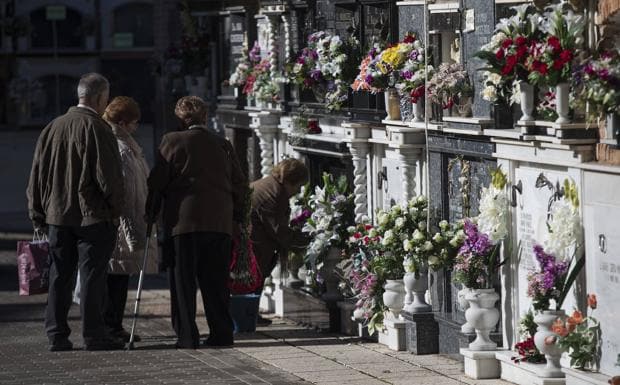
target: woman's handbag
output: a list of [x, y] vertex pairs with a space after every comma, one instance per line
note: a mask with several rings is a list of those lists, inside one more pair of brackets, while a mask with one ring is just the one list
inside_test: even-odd
[[50, 259], [49, 252], [49, 244], [47, 238], [35, 232], [32, 241], [17, 241], [17, 261], [19, 284], [19, 294], [24, 296], [48, 293]]

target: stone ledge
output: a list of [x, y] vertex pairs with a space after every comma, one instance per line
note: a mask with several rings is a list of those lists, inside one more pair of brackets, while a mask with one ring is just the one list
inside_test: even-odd
[[562, 370], [566, 375], [566, 385], [608, 385], [609, 376], [600, 373], [596, 373], [580, 370], [569, 368], [562, 368]]
[[503, 350], [495, 353], [496, 358], [500, 361], [501, 369], [501, 378], [519, 385], [566, 385], [566, 382], [565, 378], [547, 378], [541, 377], [542, 369], [546, 366], [543, 364], [535, 364], [524, 362], [516, 363], [512, 361], [512, 357], [517, 355], [517, 353], [512, 351]]
[[500, 378], [500, 363], [495, 356], [496, 351], [475, 351], [461, 347], [460, 353], [464, 358], [464, 371], [467, 376], [474, 379], [493, 379]]

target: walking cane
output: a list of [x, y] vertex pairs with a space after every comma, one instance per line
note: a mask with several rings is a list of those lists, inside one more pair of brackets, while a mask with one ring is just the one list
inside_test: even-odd
[[127, 350], [132, 350], [134, 346], [135, 328], [139, 310], [139, 304], [141, 299], [141, 295], [144, 275], [148, 253], [149, 243], [153, 226], [153, 223], [148, 222], [147, 225], [144, 255], [140, 272], [137, 291], [132, 324], [130, 338], [128, 343]]

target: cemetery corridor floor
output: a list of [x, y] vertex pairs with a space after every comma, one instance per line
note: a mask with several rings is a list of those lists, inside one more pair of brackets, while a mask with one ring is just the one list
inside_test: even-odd
[[[380, 344], [363, 342], [356, 338], [318, 332], [275, 317], [272, 326], [260, 328], [256, 333], [237, 334], [234, 349], [218, 349], [178, 350], [174, 348], [175, 339], [168, 316], [167, 295], [162, 277], [152, 275], [145, 286], [143, 307], [145, 316], [139, 319], [137, 333], [143, 338], [134, 351], [117, 351], [87, 352], [81, 350], [79, 310], [74, 304], [69, 315], [75, 351], [51, 353], [47, 351], [47, 340], [44, 333], [43, 318], [46, 296], [18, 297], [17, 292], [17, 278], [15, 261], [14, 242], [2, 242], [4, 247], [0, 254], [0, 360], [0, 384], [267, 384], [301, 384], [305, 383], [326, 384], [395, 384], [443, 385], [454, 384], [509, 384], [499, 380], [474, 380], [464, 377], [462, 363], [440, 355], [417, 356], [404, 352], [392, 352]], [[130, 326], [130, 306], [132, 312], [135, 292], [131, 291], [126, 318], [126, 329]], [[203, 334], [208, 331], [204, 317], [200, 314], [198, 325]]]

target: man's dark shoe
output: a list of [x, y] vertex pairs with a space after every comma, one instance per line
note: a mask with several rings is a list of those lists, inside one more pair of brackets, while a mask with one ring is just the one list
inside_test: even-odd
[[71, 341], [66, 338], [62, 339], [61, 339], [51, 342], [48, 347], [48, 350], [52, 352], [64, 351], [68, 351], [73, 349], [73, 345]]
[[125, 348], [125, 342], [121, 339], [116, 338], [112, 337], [106, 337], [108, 338], [94, 339], [90, 339], [84, 342], [84, 350], [92, 351], [111, 350], [120, 350]]
[[232, 347], [233, 345], [233, 340], [221, 340], [213, 339], [210, 337], [204, 341], [204, 345], [207, 347], [217, 348], [218, 347]]
[[272, 324], [272, 320], [267, 318], [265, 318], [260, 315], [258, 315], [257, 318], [257, 325], [260, 326], [268, 326]]
[[[131, 334], [127, 331], [125, 329], [121, 329], [119, 330], [112, 331], [111, 330], [110, 335], [125, 342], [129, 342]], [[134, 334], [134, 342], [139, 342], [142, 340], [141, 339], [138, 335]]]

